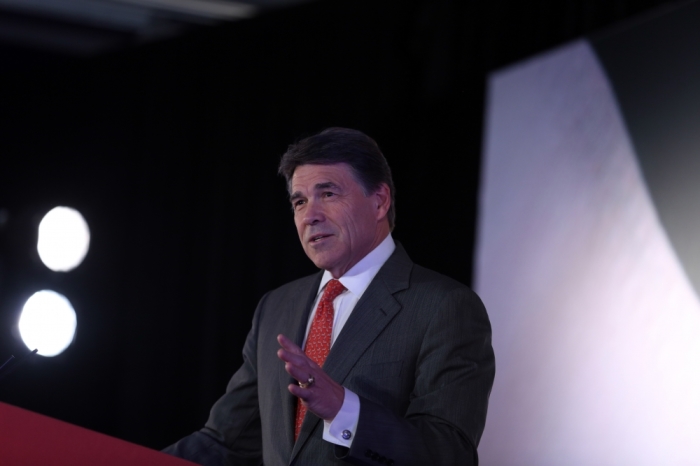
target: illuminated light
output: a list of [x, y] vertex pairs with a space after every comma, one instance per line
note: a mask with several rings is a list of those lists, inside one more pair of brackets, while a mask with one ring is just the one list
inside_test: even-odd
[[51, 270], [65, 272], [69, 271], [80, 265], [89, 250], [90, 236], [88, 225], [80, 213], [72, 208], [64, 207], [55, 207], [44, 216], [39, 225], [37, 249], [42, 262]]
[[18, 325], [20, 335], [24, 343], [30, 350], [38, 349], [38, 354], [43, 356], [52, 357], [61, 353], [70, 345], [74, 338], [77, 322], [75, 311], [67, 298], [60, 294], [49, 290], [43, 290], [33, 294], [24, 305]]

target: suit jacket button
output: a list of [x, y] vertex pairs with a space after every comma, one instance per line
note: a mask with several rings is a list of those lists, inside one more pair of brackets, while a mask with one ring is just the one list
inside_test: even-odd
[[341, 435], [344, 440], [348, 440], [352, 437], [352, 433], [348, 430], [343, 430]]

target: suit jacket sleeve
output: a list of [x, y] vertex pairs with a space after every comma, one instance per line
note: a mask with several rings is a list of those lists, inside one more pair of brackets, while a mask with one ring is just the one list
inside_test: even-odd
[[495, 371], [489, 320], [480, 299], [468, 287], [460, 286], [438, 292], [417, 294], [410, 292], [395, 295], [405, 307], [419, 306], [430, 318], [425, 325], [425, 333], [415, 359], [415, 366], [410, 366], [415, 383], [411, 391], [405, 413], [401, 415], [371, 397], [360, 395], [360, 413], [357, 432], [350, 449], [335, 446], [335, 456], [351, 464], [366, 465], [392, 464], [401, 465], [461, 465], [478, 464], [476, 449], [484, 426], [488, 401]]

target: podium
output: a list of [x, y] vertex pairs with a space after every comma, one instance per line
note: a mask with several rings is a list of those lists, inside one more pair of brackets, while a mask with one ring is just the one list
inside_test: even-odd
[[99, 433], [0, 402], [0, 464], [15, 466], [36, 466], [40, 465], [63, 466], [80, 466], [84, 465], [107, 466], [192, 466], [196, 464], [154, 450]]

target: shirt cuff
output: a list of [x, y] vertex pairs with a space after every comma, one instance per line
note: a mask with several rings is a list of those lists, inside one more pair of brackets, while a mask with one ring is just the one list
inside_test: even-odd
[[323, 440], [334, 444], [350, 448], [356, 432], [359, 419], [360, 409], [360, 401], [358, 396], [353, 392], [344, 387], [345, 395], [343, 403], [339, 412], [331, 422], [324, 420]]

